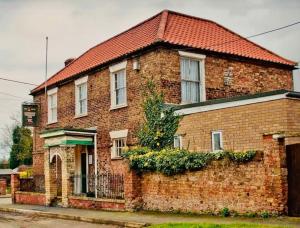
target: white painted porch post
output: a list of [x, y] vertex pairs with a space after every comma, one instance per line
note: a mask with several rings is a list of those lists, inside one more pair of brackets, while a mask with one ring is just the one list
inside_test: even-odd
[[97, 134], [95, 134], [94, 137], [94, 165], [95, 181], [95, 196], [97, 199], [97, 159], [98, 161], [97, 152]]

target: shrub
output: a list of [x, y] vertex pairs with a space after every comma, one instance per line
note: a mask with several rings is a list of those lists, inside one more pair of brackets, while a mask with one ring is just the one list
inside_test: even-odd
[[155, 87], [155, 85], [152, 81], [148, 81], [146, 88], [145, 88], [143, 105], [142, 105], [144, 112], [144, 122], [137, 133], [140, 145], [148, 147], [154, 150], [160, 150], [164, 148], [169, 147], [173, 145], [174, 136], [178, 128], [181, 117], [174, 113], [174, 108], [170, 107], [166, 107], [164, 103], [164, 97], [162, 93], [158, 93]]
[[232, 161], [238, 163], [245, 163], [250, 161], [255, 157], [256, 153], [256, 151], [250, 150], [251, 151], [243, 152], [237, 152], [229, 151], [225, 152], [227, 157]]
[[261, 217], [265, 219], [270, 217], [270, 216], [269, 212], [265, 211], [261, 213]]
[[[190, 152], [184, 149], [177, 149], [171, 148], [163, 149], [159, 151], [149, 149], [144, 147], [136, 148], [124, 152], [122, 156], [129, 159], [129, 164], [131, 168], [139, 172], [157, 171], [162, 173], [166, 175], [173, 175], [183, 173], [187, 171], [193, 171], [200, 170], [208, 165], [211, 161], [216, 160], [220, 160], [228, 157], [232, 161], [236, 161], [230, 158], [237, 153], [240, 157], [244, 157], [248, 159], [238, 159], [239, 163], [247, 162], [255, 156], [251, 155], [256, 153], [254, 151], [238, 152]], [[251, 156], [246, 155], [250, 152]]]
[[230, 216], [230, 212], [228, 208], [226, 207], [224, 208], [220, 211], [221, 216], [226, 217]]

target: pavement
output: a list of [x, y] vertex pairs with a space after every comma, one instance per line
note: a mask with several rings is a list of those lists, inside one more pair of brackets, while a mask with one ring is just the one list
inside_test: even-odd
[[52, 207], [48, 207], [32, 205], [11, 204], [10, 198], [0, 198], [0, 217], [2, 212], [9, 213], [7, 212], [31, 216], [37, 216], [49, 218], [73, 220], [92, 223], [114, 225], [124, 227], [143, 227], [151, 224], [174, 223], [204, 223], [225, 224], [242, 223], [275, 225], [293, 227], [300, 227], [300, 217], [285, 217], [287, 216], [266, 219], [258, 218], [231, 217], [225, 218], [217, 216], [181, 214], [164, 213], [156, 212], [123, 212], [107, 211], [91, 210], [67, 208]]
[[100, 224], [96, 224], [84, 222], [68, 220], [57, 219], [53, 218], [43, 218], [45, 217], [27, 215], [16, 213], [9, 213], [1, 212], [0, 217], [0, 228], [51, 228], [55, 227], [66, 228], [83, 228], [81, 227], [88, 228], [116, 228], [119, 227], [114, 225]]

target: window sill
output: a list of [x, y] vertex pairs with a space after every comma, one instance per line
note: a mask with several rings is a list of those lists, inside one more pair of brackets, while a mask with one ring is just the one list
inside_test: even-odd
[[88, 116], [87, 112], [86, 114], [75, 115], [74, 119], [76, 119]]
[[111, 158], [111, 160], [123, 160], [125, 158], [121, 157], [115, 157]]
[[56, 122], [48, 122], [47, 125], [50, 125], [58, 123], [58, 121], [54, 121]]
[[128, 104], [122, 104], [124, 105], [112, 106], [110, 107], [110, 111], [113, 110], [123, 108], [128, 107]]

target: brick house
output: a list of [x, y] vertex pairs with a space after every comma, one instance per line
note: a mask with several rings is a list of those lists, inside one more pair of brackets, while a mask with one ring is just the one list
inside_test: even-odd
[[[45, 204], [49, 204], [61, 194], [63, 206], [98, 207], [68, 196], [72, 194], [84, 196], [91, 190], [87, 176], [98, 175], [103, 172], [120, 173], [128, 172], [120, 155], [123, 147], [137, 144], [136, 130], [143, 119], [141, 104], [143, 86], [148, 79], [152, 79], [156, 84], [158, 89], [164, 93], [166, 102], [178, 106], [178, 113], [184, 115], [177, 135], [174, 140], [174, 145], [196, 151], [210, 151], [224, 148], [241, 150], [253, 148], [267, 151], [266, 146], [267, 135], [280, 132], [300, 132], [298, 121], [300, 117], [299, 111], [295, 111], [299, 104], [299, 94], [292, 92], [293, 88], [292, 72], [297, 63], [283, 58], [248, 40], [212, 21], [166, 10], [111, 38], [90, 49], [75, 59], [68, 59], [65, 63], [65, 67], [31, 92], [40, 109], [39, 127], [34, 128], [33, 169], [36, 175], [45, 175]], [[187, 206], [178, 199], [174, 200], [171, 193], [161, 193], [157, 186], [164, 186], [156, 182], [166, 177], [154, 177], [149, 174], [134, 184], [135, 175], [125, 178], [125, 197], [131, 184], [131, 199], [137, 198], [143, 202], [142, 208], [163, 210], [180, 209], [189, 211], [206, 210], [216, 211], [226, 204], [212, 201], [204, 203], [196, 197], [193, 201], [202, 202], [202, 206], [183, 198]], [[257, 196], [254, 201], [243, 198], [246, 203], [233, 208], [242, 212], [250, 207], [252, 211], [267, 210], [282, 212], [287, 210], [287, 193], [282, 191], [285, 185], [281, 182], [277, 199], [270, 195], [271, 205], [248, 206], [249, 201], [252, 205], [262, 200]], [[185, 191], [197, 193], [198, 189], [192, 187], [184, 191], [164, 182], [166, 189], [176, 189], [173, 195], [181, 193], [187, 195]], [[243, 169], [249, 171], [249, 175], [258, 175], [253, 166]], [[280, 145], [270, 140], [270, 144], [280, 152]], [[76, 175], [81, 177], [71, 183], [68, 177]], [[235, 197], [228, 192], [227, 203]], [[261, 165], [256, 167], [262, 173], [265, 166]], [[259, 194], [264, 195], [266, 190], [258, 190]], [[214, 194], [221, 198], [222, 191]], [[212, 193], [207, 193], [204, 198], [208, 199]], [[288, 139], [296, 143], [297, 138]], [[265, 186], [265, 182], [261, 180], [260, 185]], [[247, 191], [243, 189], [233, 191]], [[231, 186], [232, 182], [225, 183]], [[279, 175], [281, 181], [283, 176]]]

